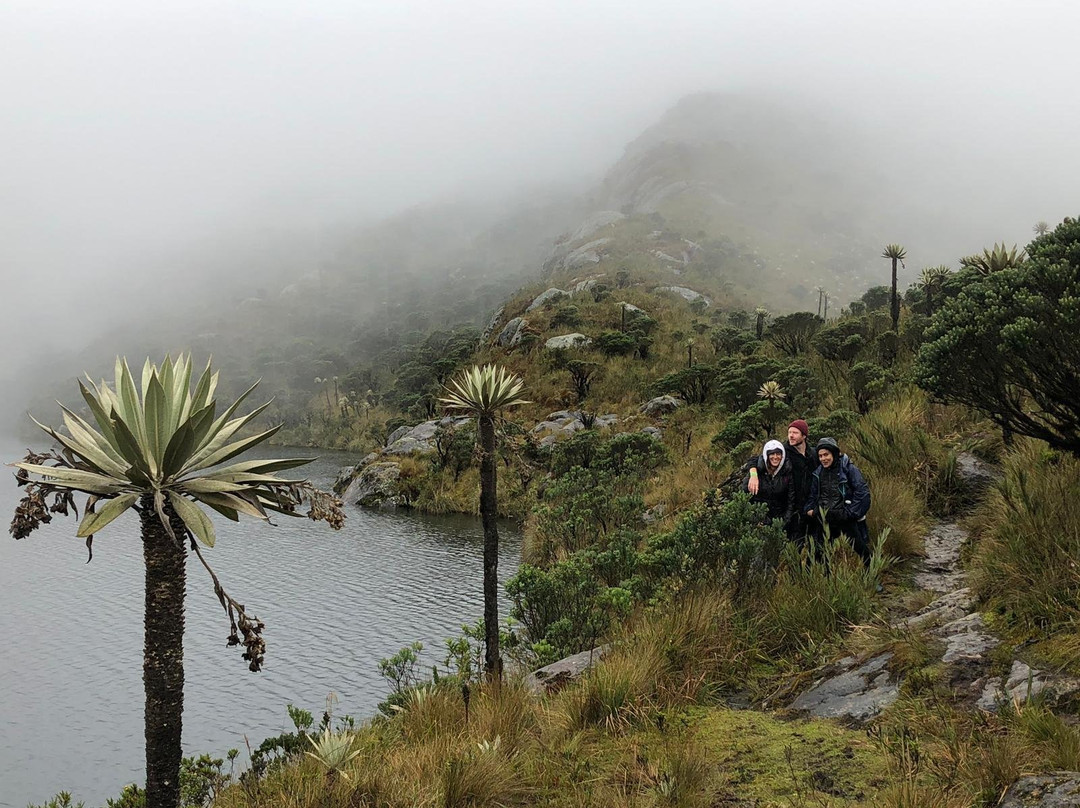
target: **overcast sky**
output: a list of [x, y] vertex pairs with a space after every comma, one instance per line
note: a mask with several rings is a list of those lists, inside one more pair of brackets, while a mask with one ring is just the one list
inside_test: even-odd
[[685, 93], [707, 90], [783, 90], [862, 120], [899, 150], [935, 147], [937, 154], [969, 158], [986, 170], [984, 186], [971, 188], [994, 216], [1052, 220], [1080, 212], [1080, 162], [1077, 158], [1080, 2], [909, 0], [903, 3], [869, 0], [657, 2], [515, 1], [218, 0], [177, 2], [5, 0], [0, 6], [0, 305], [8, 349], [0, 353], [0, 378], [11, 368], [10, 354], [26, 347], [25, 326], [58, 316], [70, 323], [93, 323], [69, 312], [118, 298], [128, 276], [154, 264], [150, 259], [228, 233], [270, 228], [303, 229], [385, 215], [413, 203], [470, 192], [597, 175], [620, 155], [622, 147]]

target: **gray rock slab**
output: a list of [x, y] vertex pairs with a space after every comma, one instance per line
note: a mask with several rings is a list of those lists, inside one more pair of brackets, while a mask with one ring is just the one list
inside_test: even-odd
[[536, 693], [553, 693], [580, 677], [596, 663], [603, 659], [610, 649], [610, 646], [605, 645], [570, 656], [532, 672], [525, 680], [527, 688]]
[[950, 664], [971, 661], [981, 661], [986, 653], [998, 645], [1000, 640], [987, 632], [982, 615], [976, 612], [942, 625], [935, 633], [946, 641], [946, 649], [941, 661]]
[[546, 290], [536, 297], [526, 309], [527, 312], [536, 310], [548, 303], [563, 299], [569, 297], [569, 293], [564, 290], [553, 287]]
[[920, 562], [918, 570], [914, 576], [914, 583], [921, 588], [939, 592], [949, 592], [962, 587], [963, 575], [959, 564], [961, 548], [968, 540], [967, 532], [954, 523], [939, 523], [933, 527], [925, 539], [924, 546], [925, 558]]
[[1058, 771], [1047, 774], [1034, 775], [1023, 777], [1009, 788], [1000, 804], [1000, 808], [1077, 808], [1080, 804], [1080, 772]]
[[394, 430], [387, 438], [386, 444], [387, 446], [391, 445], [395, 442], [409, 433], [413, 427], [409, 425], [404, 425]]
[[987, 681], [977, 702], [977, 706], [986, 711], [991, 712], [1008, 703], [1025, 704], [1030, 698], [1039, 697], [1052, 703], [1080, 692], [1080, 681], [1071, 677], [1061, 676], [1032, 668], [1022, 661], [1014, 660], [1009, 673], [1003, 682], [1001, 677], [993, 677]]
[[346, 504], [355, 504], [367, 507], [395, 507], [398, 503], [397, 481], [400, 474], [400, 468], [396, 463], [389, 461], [375, 462], [364, 468], [352, 481], [342, 498]]
[[974, 596], [969, 587], [963, 587], [942, 595], [914, 614], [901, 621], [902, 624], [915, 627], [937, 623], [942, 624], [954, 621], [968, 614], [974, 603]]
[[[863, 664], [822, 680], [796, 698], [791, 705], [792, 709], [810, 713], [818, 717], [841, 718], [859, 722], [864, 722], [878, 715], [898, 698], [899, 690], [898, 685], [886, 667], [893, 654], [885, 653], [872, 658]], [[841, 662], [858, 663], [849, 658]]]
[[615, 304], [622, 307], [626, 310], [628, 315], [641, 316], [645, 316], [646, 312], [639, 307], [629, 303], [622, 301]]
[[357, 466], [346, 466], [339, 469], [332, 487], [333, 491], [339, 493], [347, 489], [352, 480]]
[[487, 342], [494, 333], [504, 313], [505, 307], [500, 307], [493, 315], [491, 319], [481, 335], [481, 342]]
[[968, 499], [974, 499], [997, 480], [1002, 475], [999, 471], [976, 456], [968, 452], [961, 452], [957, 454], [956, 474], [963, 487]]
[[592, 340], [583, 334], [577, 333], [570, 333], [549, 338], [545, 343], [545, 348], [552, 350], [580, 349], [587, 347], [591, 344]]
[[711, 305], [711, 301], [707, 297], [692, 289], [680, 286], [661, 286], [655, 288], [654, 291], [659, 292], [668, 292], [682, 297], [689, 302], [693, 302], [699, 299], [704, 300], [707, 305]]
[[501, 331], [496, 339], [496, 344], [501, 347], [506, 347], [511, 348], [519, 344], [529, 322], [524, 317], [516, 317], [508, 321]]
[[673, 412], [684, 403], [681, 399], [670, 395], [664, 395], [653, 398], [639, 406], [639, 412], [649, 416], [659, 416]]

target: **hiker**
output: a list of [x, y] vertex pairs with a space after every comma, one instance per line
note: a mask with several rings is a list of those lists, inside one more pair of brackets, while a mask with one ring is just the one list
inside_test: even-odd
[[[787, 524], [788, 538], [802, 544], [808, 532], [813, 530], [813, 522], [805, 517], [802, 508], [809, 496], [812, 477], [819, 464], [815, 451], [809, 449], [807, 444], [808, 430], [807, 422], [802, 419], [796, 419], [789, 424], [787, 432], [787, 443], [784, 447], [786, 461], [791, 469], [796, 511]], [[758, 491], [758, 480], [751, 480], [747, 490], [753, 497]]]
[[[746, 477], [743, 482], [743, 490], [751, 494], [751, 502], [767, 504], [768, 510], [768, 520], [782, 519], [786, 527], [795, 512], [796, 503], [795, 492], [790, 465], [786, 462], [786, 452], [782, 443], [776, 440], [770, 440], [765, 443], [761, 455], [749, 464]], [[749, 491], [752, 484], [755, 491]]]
[[856, 552], [862, 559], [865, 565], [869, 565], [871, 551], [868, 530], [865, 519], [871, 504], [871, 494], [863, 476], [847, 455], [841, 453], [837, 442], [832, 438], [825, 437], [817, 442], [816, 451], [820, 465], [812, 474], [810, 491], [803, 510], [806, 516], [814, 522], [816, 539], [823, 539], [825, 525], [832, 539], [840, 535], [847, 536]]

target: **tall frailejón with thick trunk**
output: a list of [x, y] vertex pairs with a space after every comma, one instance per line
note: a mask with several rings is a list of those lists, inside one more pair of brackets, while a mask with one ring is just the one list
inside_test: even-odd
[[147, 808], [177, 808], [180, 803], [180, 771], [184, 683], [183, 650], [186, 561], [189, 549], [206, 569], [229, 622], [228, 645], [244, 645], [243, 657], [251, 671], [260, 671], [264, 656], [263, 624], [225, 591], [200, 548], [213, 548], [217, 535], [205, 507], [235, 522], [241, 513], [267, 520], [270, 512], [300, 517], [300, 506], [308, 504], [307, 516], [339, 528], [345, 520], [338, 500], [301, 479], [284, 479], [274, 473], [309, 463], [308, 458], [227, 462], [276, 433], [278, 426], [243, 438], [233, 439], [265, 409], [264, 405], [243, 416], [232, 417], [254, 386], [219, 414], [215, 393], [219, 378], [208, 365], [193, 387], [191, 358], [166, 359], [159, 367], [146, 360], [139, 384], [123, 359], [116, 360], [115, 384], [78, 384], [94, 423], [62, 406], [63, 430], [37, 424], [59, 445], [43, 453], [30, 452], [17, 466], [16, 481], [24, 490], [9, 532], [19, 540], [56, 515], [78, 514], [75, 494], [86, 495], [77, 535], [85, 539], [91, 559], [93, 536], [131, 508], [140, 518], [145, 573], [144, 714]]

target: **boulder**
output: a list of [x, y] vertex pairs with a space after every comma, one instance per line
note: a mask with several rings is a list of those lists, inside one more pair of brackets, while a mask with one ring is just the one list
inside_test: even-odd
[[516, 317], [508, 321], [503, 328], [496, 339], [496, 344], [501, 347], [506, 347], [511, 348], [519, 344], [529, 322], [524, 317]]
[[571, 251], [561, 262], [563, 267], [570, 270], [591, 264], [598, 264], [601, 259], [599, 249], [612, 242], [612, 238], [601, 238], [589, 242]]
[[689, 302], [693, 302], [699, 299], [704, 300], [707, 305], [711, 305], [711, 301], [707, 297], [696, 291], [686, 287], [678, 286], [661, 286], [654, 289], [655, 292], [666, 292], [678, 295]]
[[[550, 413], [545, 420], [538, 423], [529, 431], [533, 434], [555, 433], [547, 436], [554, 439], [561, 436], [568, 436], [585, 428], [582, 422], [579, 411], [573, 410], [566, 410]], [[616, 424], [619, 417], [613, 413], [595, 417], [594, 428], [600, 429], [608, 428]], [[540, 441], [541, 446], [550, 445], [554, 440], [546, 442], [546, 438]]]
[[809, 713], [817, 717], [840, 718], [862, 723], [875, 717], [899, 697], [898, 684], [886, 667], [893, 654], [885, 652], [861, 664], [856, 659], [849, 657], [835, 663], [840, 672], [818, 680], [810, 689], [799, 695], [791, 705], [792, 709]]
[[646, 312], [639, 307], [621, 300], [617, 305], [623, 307], [626, 311], [628, 315], [641, 316], [645, 316]]
[[653, 398], [639, 406], [639, 412], [654, 417], [667, 414], [673, 412], [684, 403], [681, 399], [670, 395], [664, 395]]
[[443, 418], [426, 421], [412, 427], [402, 427], [392, 433], [391, 438], [394, 438], [383, 451], [384, 455], [398, 456], [416, 453], [427, 453], [435, 450], [436, 435], [440, 427], [457, 427], [471, 420], [468, 416], [448, 416]]
[[400, 503], [397, 483], [400, 473], [399, 465], [391, 461], [383, 461], [369, 464], [353, 479], [341, 499], [347, 504], [356, 504], [365, 507], [395, 507]]
[[639, 430], [644, 434], [648, 435], [658, 440], [662, 440], [662, 432], [658, 427], [649, 426]]
[[482, 333], [481, 338], [481, 342], [484, 343], [488, 342], [493, 334], [504, 313], [505, 307], [500, 307], [494, 314], [486, 327]]
[[1023, 776], [1007, 790], [999, 808], [1075, 808], [1080, 805], [1080, 772], [1070, 771], [1058, 771], [1046, 774]]
[[548, 303], [554, 302], [565, 298], [569, 296], [567, 291], [553, 287], [546, 290], [536, 297], [525, 310], [529, 312], [541, 307]]
[[339, 494], [347, 489], [352, 480], [356, 470], [357, 466], [345, 466], [339, 470], [335, 478], [332, 488], [334, 492]]
[[572, 295], [580, 294], [586, 292], [591, 292], [601, 281], [605, 276], [604, 272], [599, 274], [589, 277], [576, 283], [570, 290]]
[[394, 430], [387, 438], [385, 446], [389, 446], [393, 444], [398, 440], [408, 434], [412, 430], [413, 426], [404, 425]]
[[526, 686], [536, 694], [555, 693], [571, 682], [579, 678], [608, 653], [610, 646], [605, 645], [567, 657], [533, 672], [526, 677]]
[[570, 333], [549, 338], [545, 343], [545, 348], [549, 350], [579, 349], [588, 347], [592, 342], [591, 338], [579, 333]]

